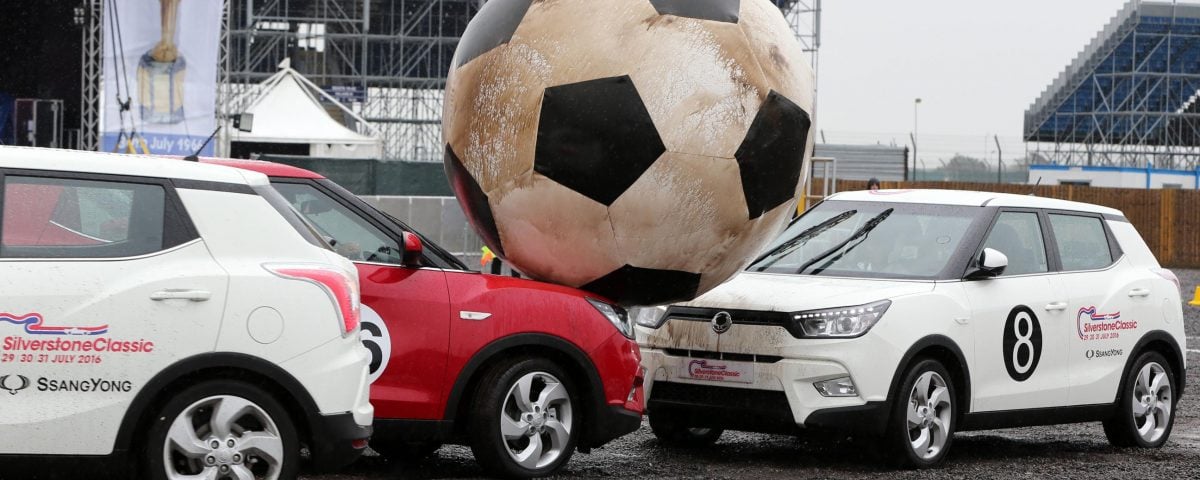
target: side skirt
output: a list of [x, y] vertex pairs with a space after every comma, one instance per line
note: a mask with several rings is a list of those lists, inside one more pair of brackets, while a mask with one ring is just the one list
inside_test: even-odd
[[1111, 417], [1117, 411], [1115, 403], [1090, 405], [1002, 411], [990, 412], [977, 412], [965, 414], [960, 421], [958, 431], [981, 430], [1050, 425], [1073, 423], [1079, 423], [1103, 421]]

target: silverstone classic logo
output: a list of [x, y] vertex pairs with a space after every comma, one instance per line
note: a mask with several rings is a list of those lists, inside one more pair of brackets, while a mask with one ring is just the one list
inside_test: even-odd
[[1079, 308], [1077, 317], [1078, 335], [1083, 340], [1100, 340], [1118, 338], [1120, 330], [1131, 330], [1137, 328], [1137, 321], [1122, 321], [1120, 311], [1109, 313], [1098, 313], [1096, 306]]
[[14, 315], [9, 313], [0, 313], [0, 323], [10, 323], [23, 326], [26, 333], [33, 335], [101, 335], [108, 332], [108, 325], [104, 325], [93, 327], [84, 327], [50, 326], [44, 324], [43, 318], [40, 314], [34, 313], [27, 314], [23, 316]]
[[[8, 313], [0, 313], [0, 325], [11, 324], [23, 327], [25, 334], [35, 337], [29, 338], [22, 336], [5, 336], [0, 344], [0, 363], [101, 363], [103, 353], [152, 353], [155, 348], [154, 342], [143, 339], [133, 340], [108, 338], [108, 324], [93, 327], [55, 326], [46, 325], [42, 315], [35, 313], [23, 315], [15, 315]], [[81, 354], [79, 355], [50, 355], [52, 354]]]

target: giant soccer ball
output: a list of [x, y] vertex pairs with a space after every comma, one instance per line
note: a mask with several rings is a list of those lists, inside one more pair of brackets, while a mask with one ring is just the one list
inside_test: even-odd
[[778, 233], [790, 215], [809, 168], [813, 75], [781, 11], [767, 0], [489, 0], [468, 26], [451, 63], [444, 108], [445, 167], [451, 184], [471, 224], [496, 254], [531, 277], [592, 291], [626, 305], [644, 305], [691, 299], [723, 282], [743, 268]]

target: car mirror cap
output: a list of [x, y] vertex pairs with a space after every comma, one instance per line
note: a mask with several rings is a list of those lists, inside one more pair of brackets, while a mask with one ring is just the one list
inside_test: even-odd
[[422, 241], [419, 236], [410, 232], [403, 232], [403, 251], [402, 264], [407, 267], [420, 267], [423, 249]]
[[1008, 266], [1008, 259], [1005, 254], [997, 250], [990, 248], [985, 248], [979, 255], [971, 272], [965, 278], [972, 280], [991, 278], [1000, 276]]

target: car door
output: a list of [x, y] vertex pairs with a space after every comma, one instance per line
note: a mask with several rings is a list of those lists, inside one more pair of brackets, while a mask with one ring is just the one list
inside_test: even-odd
[[1136, 267], [1119, 261], [1121, 253], [1101, 215], [1075, 212], [1052, 212], [1045, 213], [1051, 229], [1053, 251], [1061, 267], [1055, 278], [1068, 295], [1073, 331], [1070, 336], [1068, 353], [1071, 364], [1069, 405], [1113, 403], [1128, 353], [1138, 339], [1137, 330], [1138, 320], [1153, 315], [1160, 316], [1158, 300], [1161, 294], [1153, 291], [1156, 277], [1149, 269]]
[[981, 247], [998, 250], [1008, 257], [1008, 266], [999, 277], [963, 282], [972, 310], [975, 366], [972, 370], [973, 411], [980, 412], [1049, 407], [1062, 403], [1068, 393], [1067, 337], [1071, 332], [1070, 318], [1066, 313], [1066, 297], [1056, 283], [1051, 281], [1044, 229], [1038, 211], [1016, 209], [999, 211]]
[[191, 225], [169, 182], [147, 179], [10, 170], [0, 173], [0, 293], [0, 453], [96, 455], [110, 454], [119, 424], [132, 400], [154, 375], [177, 360], [214, 350], [229, 281]]
[[441, 419], [443, 415], [443, 381], [449, 342], [449, 298], [445, 272], [437, 268], [409, 268], [401, 265], [403, 251], [396, 232], [372, 218], [356, 204], [312, 180], [286, 180], [272, 178], [273, 186], [323, 235], [331, 241], [335, 250], [355, 263], [360, 277], [362, 308], [362, 340], [373, 356], [370, 366], [372, 400], [378, 418]]

